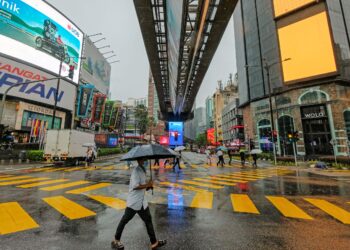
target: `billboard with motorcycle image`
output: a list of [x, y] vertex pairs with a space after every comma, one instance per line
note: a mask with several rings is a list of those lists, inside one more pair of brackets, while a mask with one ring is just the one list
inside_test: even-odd
[[74, 66], [74, 74], [72, 80], [76, 83], [78, 83], [83, 40], [83, 33], [65, 17], [59, 12], [44, 1], [32, 0], [2, 0], [0, 6], [0, 53], [5, 54], [48, 70], [54, 73], [58, 74], [61, 59], [63, 62], [61, 75], [68, 76], [69, 66]]

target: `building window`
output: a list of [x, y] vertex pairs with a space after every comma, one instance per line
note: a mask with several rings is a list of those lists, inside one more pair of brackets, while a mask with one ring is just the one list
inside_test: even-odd
[[345, 126], [347, 134], [348, 140], [350, 140], [350, 110], [348, 110], [344, 112], [344, 116]]
[[308, 105], [309, 104], [323, 103], [327, 101], [327, 96], [324, 92], [318, 91], [312, 91], [305, 93], [301, 96], [300, 100], [300, 104]]
[[268, 138], [270, 133], [271, 133], [271, 127], [270, 122], [268, 119], [264, 119], [258, 122], [258, 133], [259, 143], [261, 150], [265, 152], [269, 152], [272, 151], [272, 144], [269, 140]]

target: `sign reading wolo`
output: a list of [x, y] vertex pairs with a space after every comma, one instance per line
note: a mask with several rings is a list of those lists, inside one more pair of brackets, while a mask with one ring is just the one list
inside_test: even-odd
[[60, 60], [63, 60], [62, 75], [68, 75], [69, 66], [74, 66], [74, 72], [73, 81], [78, 84], [83, 38], [83, 33], [64, 16], [44, 1], [34, 0], [1, 0], [0, 5], [0, 53], [8, 55], [30, 63], [58, 74], [59, 70]]
[[[7, 95], [50, 105], [54, 106], [54, 101], [56, 90], [57, 80], [53, 80], [42, 82], [39, 81], [53, 78], [54, 76], [21, 63], [19, 63], [9, 59], [0, 57], [0, 94], [3, 94], [7, 88], [15, 84], [36, 81], [36, 83], [24, 84], [13, 88]], [[61, 80], [60, 90], [58, 94], [58, 99], [57, 106], [69, 110], [73, 110], [75, 99], [75, 86], [64, 80]]]

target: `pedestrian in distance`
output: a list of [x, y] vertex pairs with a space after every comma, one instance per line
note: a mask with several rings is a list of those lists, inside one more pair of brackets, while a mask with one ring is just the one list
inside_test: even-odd
[[220, 148], [217, 153], [218, 159], [217, 165], [218, 167], [220, 163], [223, 168], [225, 163], [224, 160], [224, 155], [222, 150]]
[[245, 157], [245, 151], [244, 150], [240, 150], [240, 153], [241, 165], [243, 169], [245, 166], [245, 159], [246, 155]]
[[155, 159], [154, 166], [160, 166], [159, 159]]
[[91, 147], [88, 147], [86, 154], [86, 166], [90, 166], [93, 160], [93, 151]]
[[207, 160], [207, 164], [210, 165], [211, 165], [211, 153], [209, 149], [208, 148], [205, 152]]
[[157, 240], [155, 233], [149, 208], [147, 200], [145, 196], [145, 192], [153, 188], [153, 183], [151, 180], [146, 183], [146, 173], [145, 164], [148, 160], [140, 159], [136, 161], [139, 163], [133, 170], [130, 179], [129, 187], [129, 191], [127, 199], [127, 206], [125, 210], [124, 214], [120, 221], [115, 234], [115, 239], [111, 243], [112, 248], [117, 249], [124, 249], [124, 245], [120, 241], [123, 231], [128, 222], [137, 214], [138, 214], [143, 221], [144, 221], [151, 244], [151, 249], [157, 249], [163, 246], [167, 243], [166, 240]]
[[229, 164], [230, 166], [232, 162], [233, 152], [230, 148], [228, 151], [229, 160]]
[[180, 163], [182, 155], [181, 151], [180, 150], [178, 155], [176, 155], [175, 160], [173, 166], [173, 170], [174, 172], [177, 165], [180, 170], [181, 168]]
[[256, 168], [257, 168], [257, 154], [252, 154], [253, 163], [253, 167]]

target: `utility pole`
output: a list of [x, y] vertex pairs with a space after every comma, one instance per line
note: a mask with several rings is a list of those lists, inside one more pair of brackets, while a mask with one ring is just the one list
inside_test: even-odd
[[[51, 129], [54, 129], [54, 127], [56, 112], [57, 104], [59, 93], [60, 82], [62, 69], [63, 59], [63, 55], [61, 55], [60, 58], [59, 74], [59, 78], [58, 79], [56, 88], [54, 104], [53, 111], [53, 116], [52, 120]], [[60, 129], [61, 123], [59, 127], [58, 129]], [[73, 120], [74, 118], [74, 113], [73, 115]]]

